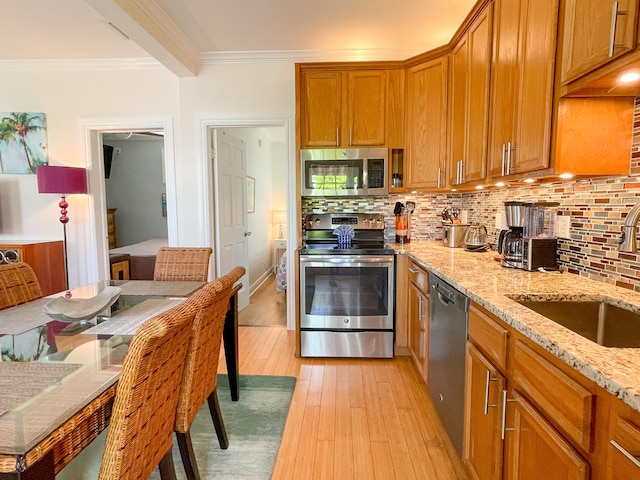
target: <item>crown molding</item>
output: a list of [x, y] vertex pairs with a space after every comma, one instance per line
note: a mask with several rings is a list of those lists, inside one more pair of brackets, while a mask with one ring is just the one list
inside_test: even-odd
[[200, 54], [198, 61], [199, 65], [245, 63], [288, 63], [356, 61], [383, 61], [404, 60], [424, 52], [424, 47], [414, 49], [401, 49], [333, 50], [282, 50], [260, 51], [237, 51], [215, 52], [204, 52]]
[[[423, 53], [424, 49], [373, 49], [371, 50], [308, 50], [248, 51], [206, 52], [201, 54], [196, 62], [200, 65], [255, 63], [292, 63], [325, 62], [384, 61], [405, 60], [419, 54]], [[164, 70], [168, 68], [153, 57], [141, 58], [80, 59], [71, 60], [58, 59], [0, 60], [0, 71], [107, 71], [130, 70]]]

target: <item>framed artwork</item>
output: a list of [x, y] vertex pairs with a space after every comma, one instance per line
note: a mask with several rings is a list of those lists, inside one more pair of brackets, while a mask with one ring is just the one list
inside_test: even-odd
[[0, 112], [0, 174], [35, 174], [37, 166], [48, 165], [48, 159], [46, 135], [46, 119], [44, 113], [21, 112]]
[[247, 176], [247, 213], [255, 213], [255, 178]]

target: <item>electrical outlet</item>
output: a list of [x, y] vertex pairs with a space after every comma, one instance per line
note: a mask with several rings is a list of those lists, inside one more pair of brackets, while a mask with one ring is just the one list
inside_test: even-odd
[[561, 215], [556, 218], [555, 227], [555, 233], [556, 237], [568, 239], [570, 238], [570, 215]]

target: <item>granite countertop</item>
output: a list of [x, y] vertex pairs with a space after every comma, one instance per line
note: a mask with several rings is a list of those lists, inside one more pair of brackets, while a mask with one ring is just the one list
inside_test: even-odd
[[532, 272], [502, 267], [494, 258], [497, 252], [468, 252], [461, 248], [447, 248], [440, 242], [413, 241], [402, 248], [398, 245], [392, 245], [397, 253], [409, 255], [427, 269], [453, 285], [475, 301], [566, 363], [640, 412], [640, 348], [611, 348], [598, 345], [521, 305], [505, 295], [521, 299], [562, 300], [574, 299], [585, 300], [604, 300], [640, 313], [640, 293], [572, 274]]

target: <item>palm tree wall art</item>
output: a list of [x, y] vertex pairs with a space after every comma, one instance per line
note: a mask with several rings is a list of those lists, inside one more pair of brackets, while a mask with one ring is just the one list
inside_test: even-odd
[[21, 112], [0, 112], [0, 174], [35, 174], [38, 165], [48, 165], [46, 134], [46, 119], [44, 113]]

